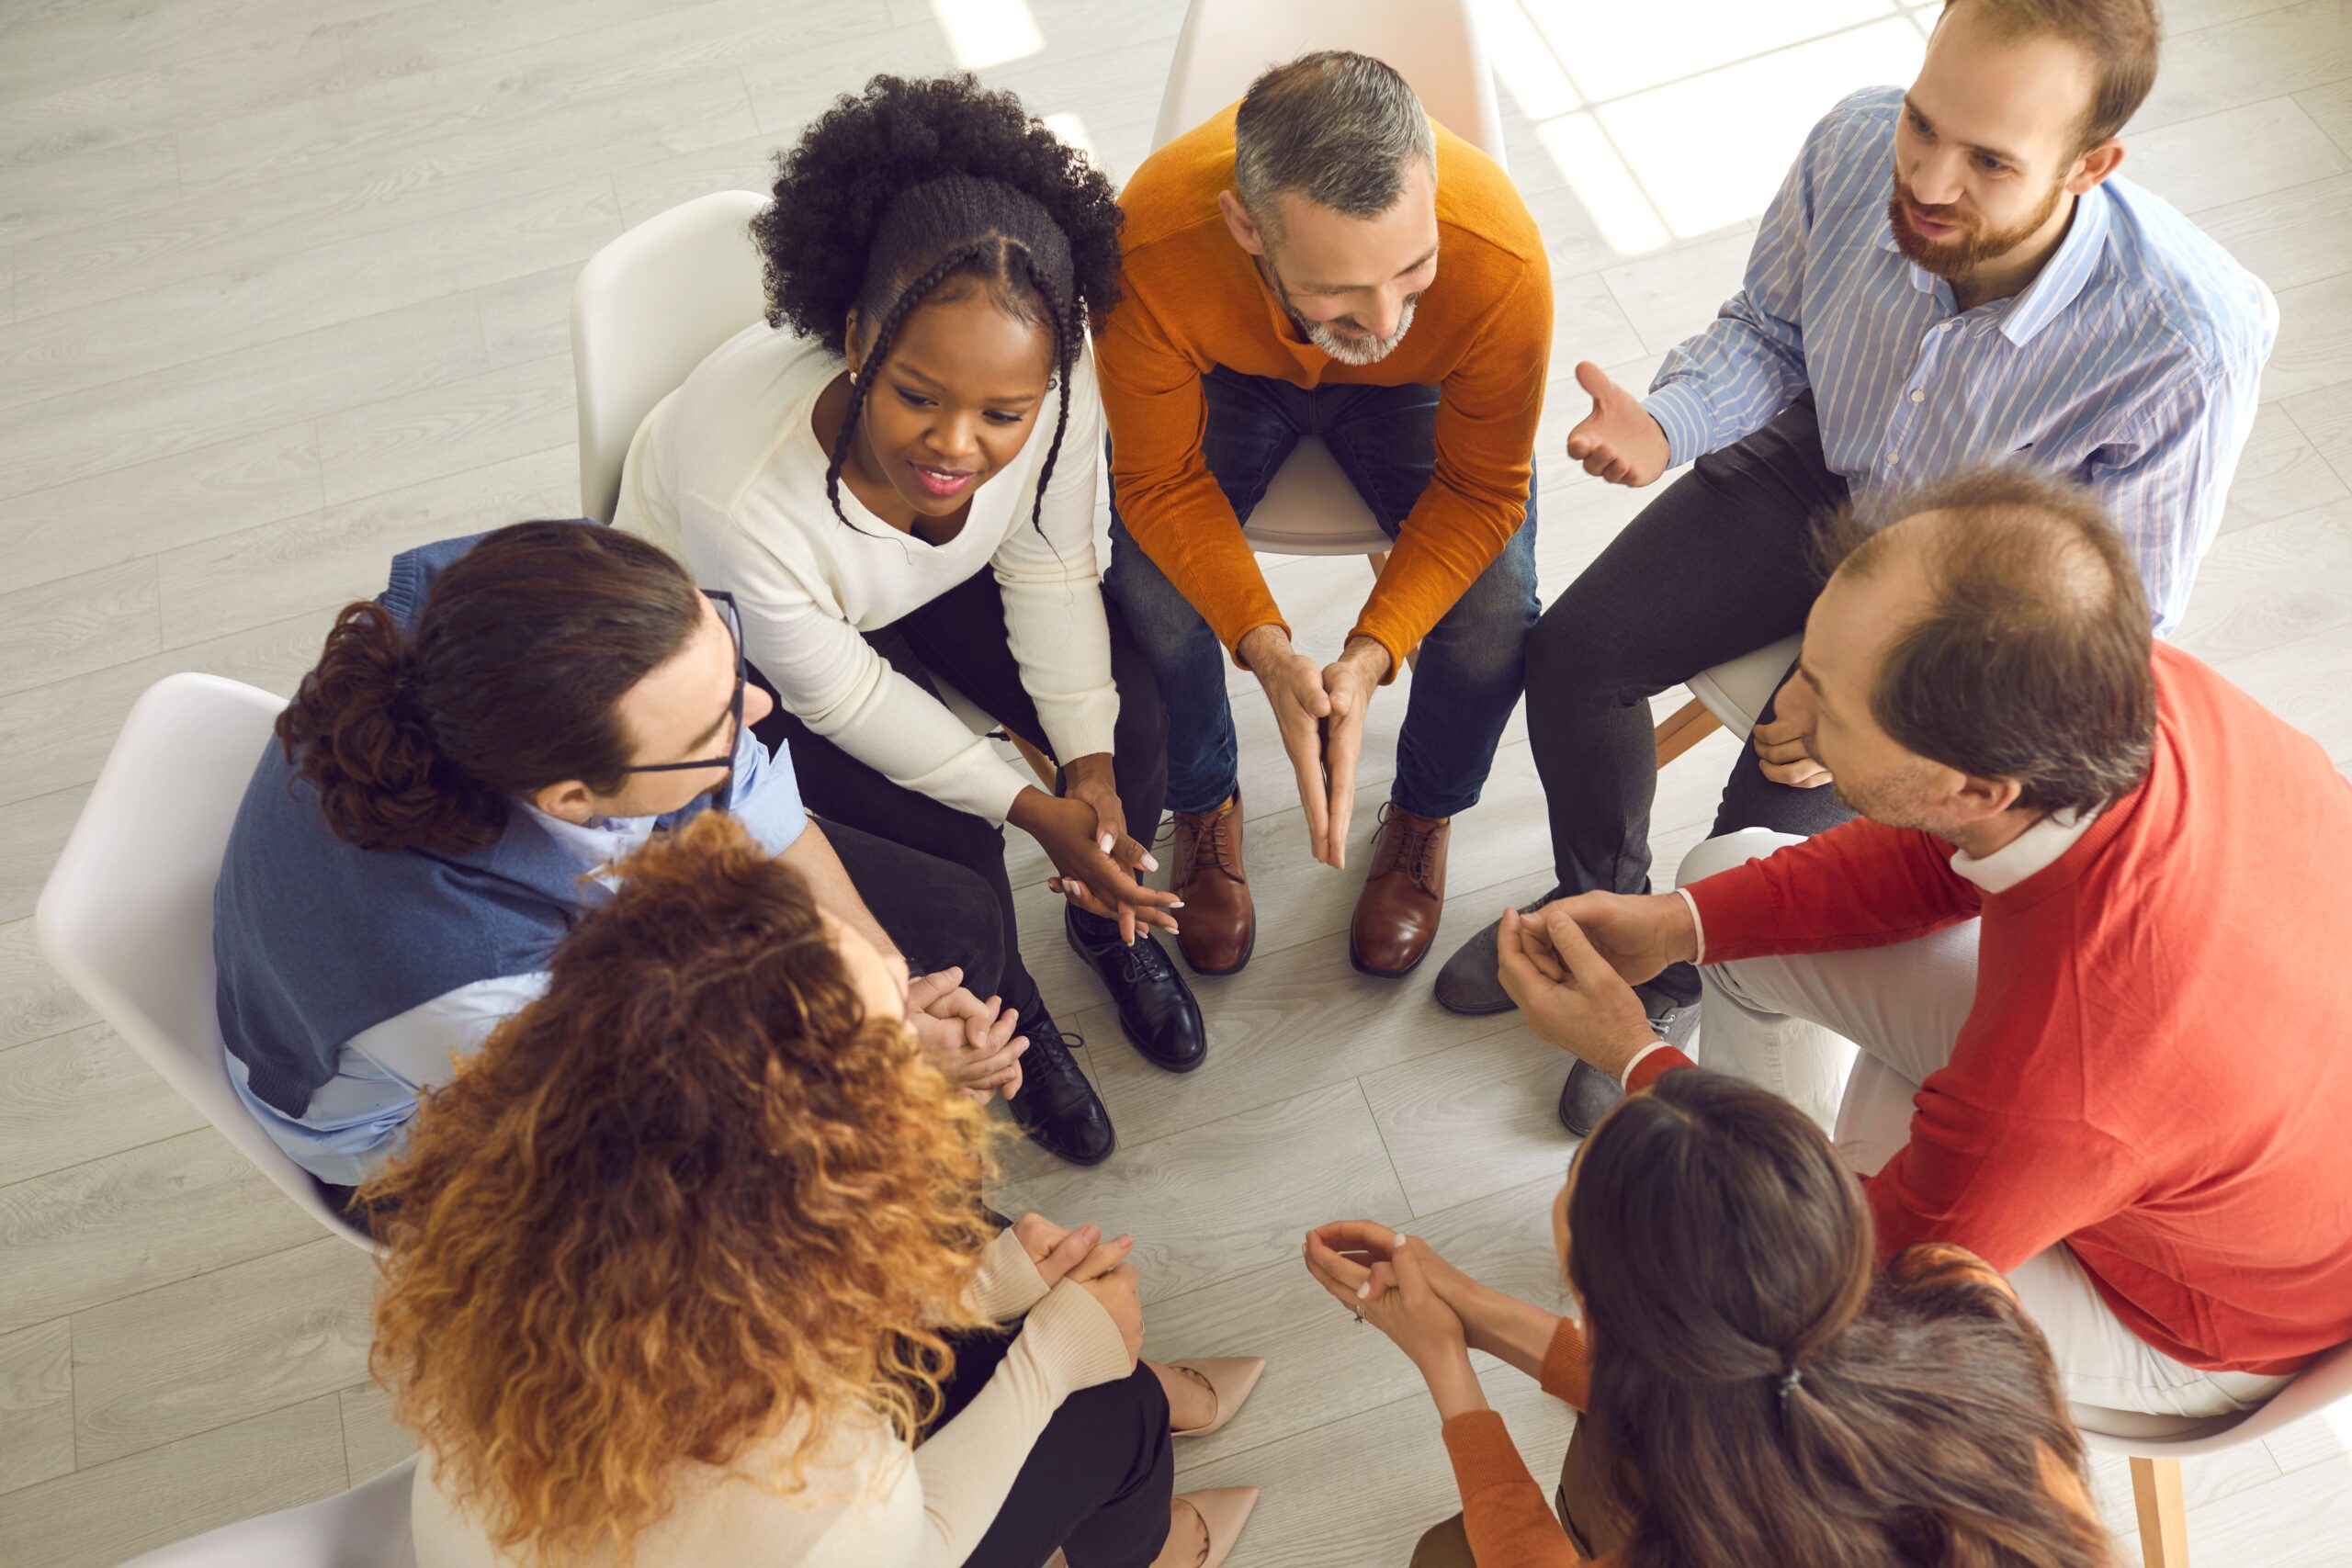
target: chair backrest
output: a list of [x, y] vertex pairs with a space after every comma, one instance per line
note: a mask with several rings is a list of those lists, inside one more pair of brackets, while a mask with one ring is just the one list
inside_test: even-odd
[[37, 904], [34, 925], [43, 954], [99, 1016], [203, 1113], [258, 1168], [332, 1232], [364, 1247], [368, 1241], [334, 1216], [307, 1173], [273, 1142], [248, 1111], [230, 1079], [216, 1008], [212, 896], [234, 817], [284, 702], [240, 682], [183, 672], [159, 681], [136, 701]]
[[122, 1568], [413, 1568], [414, 1555], [411, 1522], [412, 1495], [418, 1458], [414, 1454], [369, 1481], [322, 1501], [234, 1523], [138, 1557]]
[[585, 264], [573, 290], [571, 322], [577, 400], [582, 515], [608, 524], [614, 517], [625, 457], [641, 422], [711, 351], [764, 314], [763, 265], [747, 232], [749, 222], [770, 200], [757, 192], [724, 191], [696, 198], [650, 218], [604, 246]]
[[1345, 49], [1383, 60], [1405, 77], [1434, 120], [1503, 164], [1504, 149], [1494, 77], [1471, 0], [1192, 0], [1179, 37], [1152, 142], [1156, 149], [1242, 96], [1251, 80], [1268, 66], [1318, 49]]

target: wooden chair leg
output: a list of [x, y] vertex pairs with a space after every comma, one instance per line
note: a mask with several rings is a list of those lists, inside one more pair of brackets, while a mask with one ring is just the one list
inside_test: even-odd
[[2132, 1458], [2130, 1462], [2144, 1568], [2188, 1568], [2188, 1558], [2182, 1479], [2179, 1460]]
[[1657, 764], [1661, 770], [1719, 727], [1721, 721], [1701, 702], [1693, 697], [1656, 728]]
[[1050, 795], [1056, 789], [1057, 775], [1057, 765], [1028, 739], [1008, 728], [1004, 732], [1037, 777], [1046, 792]]
[[[1366, 558], [1375, 580], [1382, 574], [1389, 558], [1389, 551], [1369, 552]], [[1408, 669], [1418, 669], [1419, 645], [1414, 648], [1407, 652], [1406, 660]]]

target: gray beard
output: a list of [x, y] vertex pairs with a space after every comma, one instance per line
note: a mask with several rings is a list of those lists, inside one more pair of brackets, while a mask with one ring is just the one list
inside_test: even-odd
[[1335, 332], [1327, 324], [1308, 321], [1285, 306], [1294, 322], [1312, 344], [1334, 360], [1346, 365], [1361, 367], [1379, 362], [1396, 348], [1413, 322], [1417, 301], [1408, 301], [1401, 311], [1396, 332], [1383, 339], [1349, 338]]

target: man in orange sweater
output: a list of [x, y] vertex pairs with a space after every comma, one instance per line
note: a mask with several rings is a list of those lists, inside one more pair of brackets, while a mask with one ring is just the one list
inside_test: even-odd
[[1778, 1089], [1827, 1122], [1851, 1042], [1903, 1083], [1875, 1102], [1909, 1128], [1890, 1137], [1849, 1103], [1838, 1126], [1841, 1145], [1894, 1149], [1867, 1183], [1883, 1257], [1921, 1240], [1957, 1243], [2007, 1273], [2050, 1341], [2075, 1404], [2190, 1419], [2258, 1404], [2315, 1355], [2352, 1335], [2352, 969], [2310, 960], [2352, 944], [2352, 787], [2322, 749], [2187, 654], [2152, 642], [2148, 605], [2129, 552], [2087, 495], [2059, 481], [1996, 471], [1951, 481], [1912, 500], [1906, 519], [1853, 547], [1815, 605], [1781, 710], [1862, 818], [1804, 841], [1751, 829], [1693, 851], [1677, 894], [1587, 893], [1505, 921], [1501, 977], [1540, 1033], [1636, 1091], [1686, 1060], [1652, 1036], [1632, 987], [1676, 960], [1704, 964], [1701, 1047], [1709, 1063]]
[[[1174, 888], [1185, 900], [1180, 944], [1196, 972], [1231, 974], [1249, 960], [1255, 919], [1243, 862], [1235, 736], [1219, 645], [1261, 681], [1293, 763], [1314, 854], [1328, 865], [1343, 865], [1367, 703], [1419, 648], [1395, 773], [1351, 928], [1351, 956], [1363, 973], [1402, 976], [1425, 955], [1442, 911], [1449, 819], [1476, 802], [1522, 682], [1522, 643], [1536, 616], [1531, 455], [1547, 374], [1553, 295], [1538, 227], [1498, 164], [1431, 121], [1396, 72], [1363, 55], [1325, 52], [1269, 70], [1233, 107], [1154, 152], [1125, 187], [1122, 300], [1095, 329], [1096, 362], [1109, 428], [1114, 518], [1109, 586], [1153, 663], [1168, 709]], [[1336, 660], [1324, 664], [1297, 649], [1240, 528], [1301, 435], [1317, 434], [1396, 546]]]

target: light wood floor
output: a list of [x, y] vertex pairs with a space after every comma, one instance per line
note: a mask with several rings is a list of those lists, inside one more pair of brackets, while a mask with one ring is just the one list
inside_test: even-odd
[[[763, 158], [834, 94], [877, 72], [978, 67], [1125, 176], [1144, 152], [1182, 8], [1177, 0], [12, 0], [0, 10], [0, 1564], [98, 1564], [230, 1519], [333, 1494], [405, 1451], [366, 1374], [370, 1268], [286, 1204], [46, 971], [29, 932], [32, 901], [130, 700], [164, 672], [200, 668], [288, 691], [340, 602], [376, 591], [394, 550], [507, 520], [576, 511], [567, 294], [580, 263], [629, 223], [707, 189], [763, 184]], [[1422, 977], [1385, 986], [1354, 976], [1342, 952], [1356, 876], [1315, 869], [1262, 704], [1239, 692], [1261, 943], [1245, 975], [1199, 983], [1215, 1034], [1211, 1063], [1181, 1081], [1140, 1063], [1061, 945], [1037, 860], [1023, 858], [1029, 948], [1057, 1010], [1097, 1043], [1085, 1053], [1125, 1138], [1117, 1160], [1093, 1174], [1044, 1168], [1016, 1148], [1003, 1201], [1137, 1233], [1156, 1351], [1264, 1351], [1274, 1365], [1246, 1419], [1183, 1453], [1185, 1481], [1267, 1487], [1237, 1564], [1400, 1563], [1419, 1530], [1453, 1506], [1435, 1418], [1407, 1364], [1316, 1292], [1295, 1261], [1303, 1226], [1348, 1214], [1409, 1223], [1464, 1263], [1539, 1300], [1550, 1296], [1544, 1205], [1570, 1152], [1551, 1109], [1564, 1065], [1512, 1022], [1442, 1014]], [[1559, 300], [1555, 388], [1539, 454], [1544, 582], [1556, 592], [1643, 499], [1586, 480], [1555, 456], [1582, 404], [1558, 389], [1579, 357], [1640, 378], [1735, 286], [1754, 222], [1814, 116], [1854, 85], [1908, 79], [1931, 14], [1902, 0], [1489, 0], [1513, 167], [1550, 238]], [[2174, 33], [2126, 169], [2197, 216], [2278, 292], [2283, 321], [2259, 420], [2180, 641], [2352, 761], [2352, 8], [2343, 0], [2169, 0]], [[2352, 1426], [2318, 1422], [2189, 1468], [2192, 1539], [2207, 1565], [2352, 1562]], [[1515, 723], [1482, 806], [1459, 824], [1442, 950], [1549, 881], [1537, 784]], [[1734, 747], [1719, 734], [1664, 778], [1655, 824], [1665, 867], [1700, 836]], [[1336, 640], [1364, 587], [1361, 562], [1273, 563], [1275, 589], [1306, 636]], [[1491, 1387], [1541, 1473], [1565, 1440], [1566, 1413], [1493, 1367]], [[1375, 709], [1356, 838], [1367, 842], [1403, 701], [1389, 692]], [[2110, 1519], [2132, 1528], [2120, 1464], [2100, 1470]]]

